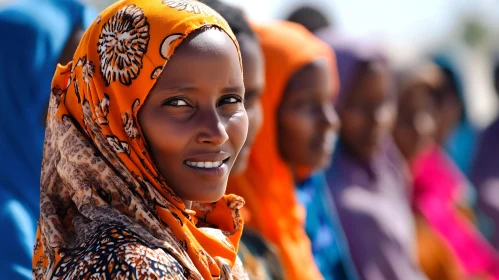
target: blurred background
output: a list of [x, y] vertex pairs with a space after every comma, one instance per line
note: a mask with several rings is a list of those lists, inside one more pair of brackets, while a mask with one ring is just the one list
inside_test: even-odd
[[[499, 52], [499, 25], [499, 1], [495, 0], [355, 0], [344, 1], [324, 0], [254, 0], [250, 1], [228, 0], [226, 2], [242, 7], [251, 20], [258, 21], [287, 18], [292, 12], [305, 5], [320, 11], [340, 34], [372, 40], [384, 46], [395, 67], [403, 67], [414, 62], [422, 56], [446, 52], [460, 69], [464, 85], [465, 99], [469, 116], [474, 125], [480, 128], [487, 126], [497, 114], [498, 102], [493, 89], [492, 69], [496, 57]], [[103, 9], [114, 1], [110, 0], [85, 0], [99, 10]], [[9, 1], [10, 0], [0, 0], [0, 5]]]
[[[487, 126], [497, 114], [498, 102], [493, 89], [492, 74], [493, 63], [499, 52], [499, 16], [499, 0], [361, 0], [338, 1], [330, 0], [254, 0], [250, 1], [226, 0], [225, 2], [241, 6], [252, 21], [265, 21], [275, 19], [285, 19], [296, 9], [306, 6], [321, 12], [338, 33], [351, 37], [364, 38], [376, 42], [384, 47], [396, 67], [403, 67], [414, 62], [422, 56], [445, 52], [460, 69], [464, 85], [465, 99], [469, 116], [474, 125], [480, 128]], [[84, 0], [99, 11], [115, 1], [111, 0]], [[0, 0], [1, 5], [13, 0]]]
[[[251, 21], [262, 22], [274, 19], [288, 19], [298, 10], [307, 11], [299, 16], [298, 22], [305, 20], [313, 25], [330, 27], [339, 36], [368, 41], [381, 47], [397, 73], [426, 59], [445, 56], [456, 69], [455, 83], [460, 84], [453, 88], [463, 106], [464, 114], [458, 109], [462, 116], [456, 119], [451, 136], [438, 144], [444, 146], [452, 158], [463, 171], [463, 178], [470, 177], [470, 166], [474, 157], [480, 133], [494, 121], [495, 132], [499, 131], [499, 96], [497, 92], [499, 86], [499, 0], [245, 0], [225, 0], [225, 2], [241, 7]], [[491, 222], [479, 214], [477, 219], [482, 231], [491, 239], [490, 234], [495, 233], [495, 249], [499, 251], [499, 169], [496, 164], [499, 152], [497, 140], [493, 140], [483, 151], [492, 160], [477, 165], [479, 169], [494, 171], [494, 183], [490, 189], [494, 189], [496, 193], [482, 191], [482, 197], [494, 200], [495, 213], [488, 215], [496, 221]], [[80, 0], [100, 11], [115, 1], [113, 0]], [[34, 52], [28, 43], [18, 42], [30, 56]], [[17, 269], [29, 279], [32, 271], [28, 268]], [[31, 246], [27, 246], [27, 251], [25, 264], [31, 259]], [[9, 162], [2, 154], [9, 146], [2, 144], [0, 150], [4, 162]], [[34, 230], [26, 230], [30, 235], [25, 238], [34, 242]], [[38, 193], [36, 193], [34, 207], [38, 211]], [[0, 0], [0, 7], [5, 4], [14, 0]], [[28, 108], [27, 115], [32, 117], [34, 108]], [[35, 225], [39, 214], [33, 214], [33, 225]], [[34, 178], [38, 180], [39, 170], [35, 169]], [[2, 199], [0, 189], [0, 206], [7, 204]], [[474, 193], [470, 191], [470, 201], [475, 200]], [[472, 190], [471, 183], [462, 188]], [[451, 110], [457, 108], [456, 103], [451, 103]], [[24, 145], [32, 148], [32, 143], [27, 141]], [[405, 137], [411, 142], [417, 142], [410, 137]], [[490, 229], [492, 223], [496, 226], [495, 230]], [[307, 26], [313, 32], [314, 26]], [[4, 59], [10, 53], [4, 52]], [[499, 139], [497, 132], [493, 139]], [[23, 153], [15, 151], [16, 156]], [[432, 251], [434, 246], [427, 246]]]

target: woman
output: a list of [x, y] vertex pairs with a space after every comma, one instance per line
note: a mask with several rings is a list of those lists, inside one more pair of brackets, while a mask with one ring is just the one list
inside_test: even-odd
[[336, 50], [341, 88], [336, 106], [342, 125], [340, 130], [339, 141], [332, 163], [327, 172], [327, 179], [337, 206], [341, 224], [345, 232], [352, 257], [360, 279], [419, 279], [423, 277], [416, 264], [414, 246], [415, 241], [414, 222], [410, 209], [405, 177], [401, 168], [402, 162], [390, 139], [390, 131], [394, 116], [395, 99], [388, 64], [385, 58], [375, 48], [343, 40], [331, 38], [329, 33], [319, 33], [319, 37], [323, 38]]
[[66, 63], [70, 61], [83, 32], [82, 28], [88, 27], [95, 17], [94, 11], [78, 2], [74, 1], [45, 0], [41, 1], [23, 0], [4, 5], [0, 10], [0, 30], [5, 36], [5, 40], [0, 46], [0, 92], [3, 100], [0, 104], [0, 153], [2, 160], [0, 171], [0, 222], [7, 230], [2, 233], [0, 244], [4, 253], [0, 258], [0, 275], [7, 279], [32, 279], [31, 262], [36, 232], [36, 225], [39, 215], [40, 174], [46, 113], [48, 100], [48, 92], [53, 74], [53, 70], [58, 61]]
[[[225, 18], [235, 35], [239, 44], [240, 48], [243, 65], [243, 72], [245, 91], [244, 105], [248, 116], [249, 123], [247, 139], [237, 158], [231, 171], [230, 176], [239, 176], [247, 169], [251, 147], [263, 121], [263, 114], [260, 100], [265, 81], [265, 72], [264, 59], [258, 38], [246, 20], [244, 14], [240, 9], [217, 0], [204, 0], [203, 3], [207, 4]], [[276, 253], [273, 247], [257, 232], [249, 228], [245, 228], [242, 235], [240, 244], [238, 254], [250, 279], [283, 279], [281, 267]]]
[[223, 196], [230, 170], [246, 138], [248, 121], [243, 105], [244, 91], [241, 61], [237, 42], [224, 19], [209, 7], [196, 1], [128, 0], [115, 3], [98, 16], [83, 37], [71, 63], [58, 67], [54, 77], [47, 124], [41, 183], [41, 214], [33, 264], [35, 278], [161, 279], [248, 279], [236, 257], [242, 223], [238, 210], [245, 202], [237, 196]]
[[[443, 75], [437, 67], [430, 63], [423, 63], [410, 71], [400, 75], [399, 97], [398, 104], [398, 116], [394, 131], [394, 138], [403, 155], [410, 162], [417, 156], [418, 152], [433, 144], [437, 125], [434, 117], [436, 110], [430, 96], [434, 93], [439, 91], [443, 84]], [[413, 204], [413, 211], [415, 212], [418, 243], [418, 254], [421, 267], [429, 279], [464, 279], [464, 273], [460, 267], [457, 259], [450, 247], [443, 238], [428, 222], [417, 206]], [[414, 190], [412, 198], [414, 203], [421, 192]]]
[[[432, 229], [449, 247], [453, 258], [457, 261], [457, 265], [448, 265], [444, 268], [446, 273], [452, 272], [452, 266], [467, 279], [471, 277], [498, 277], [499, 264], [496, 254], [463, 213], [470, 207], [466, 204], [466, 180], [464, 176], [437, 144], [442, 115], [441, 104], [446, 99], [445, 84], [445, 75], [435, 66], [430, 64], [421, 66], [404, 80], [400, 88], [399, 116], [394, 132], [395, 139], [401, 151], [409, 163], [414, 182], [413, 187], [412, 205], [422, 222]], [[445, 276], [431, 263], [424, 263], [424, 259], [434, 253], [435, 247], [428, 248], [421, 244], [419, 248], [423, 267], [431, 279], [456, 279], [449, 275]]]
[[[327, 161], [327, 154], [332, 151], [327, 145], [331, 140], [337, 121], [331, 120], [335, 113], [323, 108], [322, 104], [332, 102], [335, 84], [331, 79], [332, 51], [301, 26], [287, 22], [273, 22], [265, 25], [256, 25], [255, 30], [259, 36], [265, 58], [266, 84], [262, 97], [264, 123], [254, 142], [247, 171], [241, 176], [232, 178], [228, 189], [243, 196], [247, 202], [247, 213], [249, 226], [259, 232], [276, 246], [283, 266], [285, 279], [323, 279], [314, 259], [310, 242], [304, 229], [305, 215], [304, 210], [299, 204], [295, 196], [295, 189], [293, 177], [293, 166], [289, 165], [290, 160], [283, 157], [283, 150], [293, 150], [292, 143], [284, 141], [287, 136], [283, 133], [296, 133], [296, 131], [281, 131], [285, 121], [290, 121], [288, 117], [293, 112], [302, 115], [310, 115], [298, 126], [308, 129], [307, 136], [303, 135], [298, 157], [305, 155], [308, 161], [312, 157], [323, 163]], [[316, 136], [314, 144], [323, 144], [318, 146], [303, 146], [303, 143], [310, 144], [310, 136], [315, 127], [305, 127], [314, 124], [314, 116], [319, 118], [321, 136]], [[315, 116], [313, 110], [318, 109]], [[310, 151], [314, 155], [306, 155]], [[325, 140], [325, 135], [331, 137]], [[285, 104], [284, 99], [290, 100]]]
[[[333, 105], [334, 100], [338, 90], [337, 71], [335, 67], [327, 64], [323, 57], [319, 57], [293, 73], [287, 82], [277, 111], [278, 139], [279, 155], [290, 168], [296, 185], [297, 199], [306, 210], [305, 229], [310, 240], [315, 261], [325, 279], [354, 279], [355, 275], [342, 230], [340, 229], [333, 200], [322, 171], [329, 165], [340, 123]], [[294, 48], [296, 43], [285, 46]], [[277, 61], [270, 59], [270, 63], [279, 63]]]

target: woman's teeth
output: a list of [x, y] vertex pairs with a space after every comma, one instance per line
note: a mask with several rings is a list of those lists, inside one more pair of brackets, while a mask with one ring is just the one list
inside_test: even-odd
[[209, 162], [197, 162], [185, 161], [186, 165], [194, 167], [203, 168], [216, 168], [220, 167], [223, 163], [223, 161]]

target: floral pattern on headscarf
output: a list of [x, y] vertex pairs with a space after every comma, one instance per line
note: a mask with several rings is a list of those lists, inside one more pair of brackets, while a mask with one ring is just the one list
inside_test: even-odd
[[[79, 278], [112, 279], [146, 278], [173, 279], [246, 279], [236, 255], [243, 222], [238, 212], [245, 202], [242, 198], [232, 195], [226, 196], [217, 202], [205, 204], [194, 203], [193, 210], [187, 209], [182, 201], [164, 181], [151, 158], [137, 118], [138, 112], [175, 49], [191, 33], [202, 28], [214, 26], [226, 32], [238, 49], [237, 42], [224, 19], [211, 9], [196, 1], [122, 0], [112, 5], [99, 16], [86, 32], [71, 62], [65, 66], [59, 65], [54, 76], [48, 114], [41, 180], [41, 213], [33, 262], [33, 274], [35, 279], [72, 279]], [[178, 5], [198, 6], [198, 10], [178, 9]]]

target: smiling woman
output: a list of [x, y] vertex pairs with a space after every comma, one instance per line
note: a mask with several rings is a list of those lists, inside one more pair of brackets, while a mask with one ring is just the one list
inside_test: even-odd
[[239, 47], [225, 20], [210, 8], [196, 1], [124, 0], [116, 3], [104, 11], [87, 30], [71, 62], [65, 66], [58, 66], [53, 81], [48, 115], [41, 181], [41, 212], [33, 262], [33, 273], [36, 278], [154, 279], [248, 279], [236, 255], [243, 221], [238, 212], [245, 202], [238, 196], [223, 196], [230, 171], [246, 138], [248, 126], [247, 115], [243, 105], [244, 91]]
[[248, 127], [246, 114], [243, 103], [244, 88], [237, 51], [232, 41], [224, 32], [217, 29], [209, 29], [190, 35], [179, 48], [163, 72], [139, 113], [139, 120], [152, 153], [152, 156], [167, 184], [185, 201], [213, 202], [218, 200], [224, 194], [230, 170], [245, 140]]

